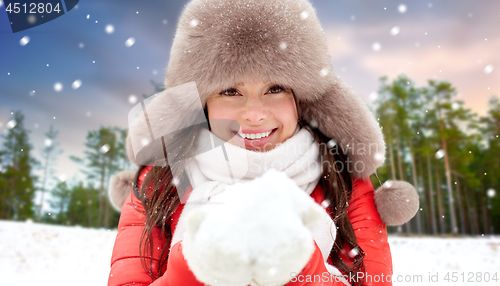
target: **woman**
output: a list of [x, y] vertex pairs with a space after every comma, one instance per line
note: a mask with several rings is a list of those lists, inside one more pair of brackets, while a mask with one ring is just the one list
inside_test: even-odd
[[[218, 269], [203, 272], [198, 266], [207, 259], [202, 256], [189, 256], [194, 252], [188, 242], [190, 213], [197, 209], [194, 198], [209, 202], [239, 181], [249, 185], [271, 169], [276, 169], [323, 207], [325, 216], [310, 230], [314, 247], [304, 252], [307, 259], [299, 263], [289, 280], [264, 285], [391, 285], [392, 265], [385, 224], [399, 225], [409, 220], [418, 209], [418, 196], [409, 184], [402, 182], [386, 184], [374, 193], [369, 177], [384, 160], [384, 144], [380, 128], [363, 101], [332, 73], [324, 33], [312, 7], [306, 0], [261, 1], [193, 0], [186, 7], [180, 19], [173, 45], [165, 81], [166, 91], [153, 99], [129, 129], [127, 151], [132, 161], [142, 166], [135, 177], [135, 192], [127, 191], [128, 198], [120, 201], [112, 190], [111, 197], [122, 211], [108, 285], [236, 285], [209, 276]], [[343, 279], [313, 279], [340, 275]], [[273, 240], [266, 232], [262, 232], [262, 238]], [[259, 285], [262, 280], [254, 279], [251, 285]], [[249, 239], [240, 244], [253, 244]]]

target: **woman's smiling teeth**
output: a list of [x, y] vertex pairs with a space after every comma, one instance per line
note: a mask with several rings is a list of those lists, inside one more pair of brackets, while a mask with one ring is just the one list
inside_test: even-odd
[[271, 131], [261, 133], [249, 134], [242, 133], [238, 132], [238, 135], [243, 138], [248, 139], [258, 139], [263, 138], [268, 136], [272, 133], [272, 129]]

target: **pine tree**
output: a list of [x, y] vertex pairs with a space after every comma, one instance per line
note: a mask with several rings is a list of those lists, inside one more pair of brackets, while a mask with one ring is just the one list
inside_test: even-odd
[[91, 227], [99, 227], [99, 216], [98, 212], [99, 208], [99, 191], [93, 185], [86, 186], [80, 180], [76, 185], [72, 187], [70, 193], [71, 193], [69, 202], [67, 207], [66, 214], [67, 219], [70, 225], [77, 225]]
[[50, 192], [51, 196], [51, 200], [49, 202], [51, 209], [56, 210], [55, 214], [50, 216], [46, 216], [42, 217], [42, 221], [44, 222], [58, 224], [64, 224], [69, 225], [70, 223], [68, 215], [68, 207], [70, 203], [72, 191], [68, 185], [68, 182], [64, 180], [65, 181], [59, 181], [55, 187]]
[[56, 156], [63, 152], [59, 148], [59, 143], [55, 141], [59, 131], [55, 131], [51, 124], [49, 131], [45, 135], [45, 139], [44, 143], [45, 147], [41, 151], [44, 162], [43, 161], [44, 171], [42, 179], [41, 198], [39, 207], [38, 212], [37, 221], [41, 220], [44, 202], [44, 198], [46, 187], [47, 180], [50, 180], [54, 173], [53, 169], [51, 167], [55, 162]]
[[[413, 81], [404, 75], [400, 75], [390, 84], [387, 83], [387, 77], [382, 77], [380, 81], [381, 85], [379, 89], [379, 105], [376, 110], [376, 114], [381, 125], [388, 147], [391, 175], [391, 179], [410, 180], [414, 186], [418, 191], [418, 179], [416, 158], [417, 142], [415, 139], [414, 125], [419, 119], [419, 111], [421, 104], [419, 97], [419, 89], [415, 88]], [[418, 234], [421, 230], [420, 212], [415, 215], [415, 223]], [[412, 221], [404, 225], [408, 233], [412, 232]], [[408, 163], [405, 156], [409, 154], [410, 162]], [[411, 167], [410, 171], [406, 170], [408, 166]]]
[[0, 161], [2, 165], [2, 170], [0, 184], [2, 188], [0, 192], [0, 218], [4, 219], [23, 220], [34, 217], [33, 202], [35, 193], [34, 182], [38, 179], [32, 173], [32, 169], [39, 164], [30, 154], [32, 147], [29, 141], [29, 132], [24, 126], [24, 115], [19, 111], [15, 111], [12, 118], [7, 125], [9, 129], [6, 135], [2, 135], [4, 142]]
[[[125, 147], [125, 143], [120, 140], [124, 140], [123, 133], [118, 131], [121, 129], [101, 127], [98, 131], [90, 131], [87, 136], [85, 156], [85, 158], [72, 157], [73, 160], [84, 165], [87, 169], [83, 171], [86, 175], [88, 180], [95, 183], [99, 186], [99, 193], [97, 197], [99, 207], [97, 213], [97, 227], [108, 227], [110, 222], [110, 207], [108, 198], [105, 194], [109, 181], [110, 176], [120, 170], [126, 156]], [[90, 220], [91, 215], [90, 210], [88, 214]], [[115, 212], [115, 217], [118, 215]]]
[[[480, 119], [480, 123], [482, 123], [481, 131], [487, 141], [488, 150], [484, 161], [483, 162], [484, 170], [487, 174], [486, 176], [482, 176], [484, 184], [483, 188], [480, 192], [486, 207], [481, 208], [490, 213], [492, 218], [488, 219], [489, 215], [484, 216], [487, 218], [485, 234], [491, 232], [491, 227], [490, 223], [493, 223], [496, 228], [500, 230], [500, 201], [499, 197], [500, 189], [500, 162], [498, 158], [500, 158], [500, 99], [496, 96], [492, 96], [489, 101], [489, 110], [486, 117], [485, 116]], [[489, 190], [490, 194], [485, 194]]]

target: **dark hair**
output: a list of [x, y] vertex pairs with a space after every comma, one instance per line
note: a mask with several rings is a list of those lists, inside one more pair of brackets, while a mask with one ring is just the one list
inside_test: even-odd
[[[327, 137], [317, 129], [307, 125], [303, 127], [309, 130], [319, 144], [320, 163], [322, 170], [321, 178], [319, 182], [322, 188], [323, 196], [328, 205], [327, 209], [330, 216], [334, 222], [337, 229], [337, 235], [329, 256], [331, 263], [349, 277], [358, 278], [357, 273], [364, 272], [364, 267], [363, 260], [365, 255], [358, 243], [351, 223], [347, 215], [348, 204], [352, 194], [353, 180], [351, 175], [348, 171], [346, 163], [347, 157], [341, 150], [338, 144], [329, 144], [331, 139]], [[355, 280], [353, 285], [364, 285], [364, 280]], [[305, 125], [300, 120], [299, 125]], [[351, 250], [357, 250], [352, 253]]]
[[[322, 172], [320, 182], [325, 200], [329, 203], [327, 210], [337, 228], [337, 235], [329, 256], [334, 266], [350, 277], [357, 277], [357, 272], [364, 272], [363, 258], [365, 253], [358, 245], [355, 234], [347, 214], [348, 203], [351, 197], [353, 184], [351, 175], [346, 168], [346, 156], [337, 145], [332, 148], [328, 146], [329, 139], [318, 130], [311, 127], [299, 120], [299, 125], [308, 130], [319, 144], [319, 149], [321, 160]], [[182, 173], [184, 166], [177, 166], [172, 170], [165, 158], [156, 161], [153, 167], [146, 176], [139, 192], [139, 197], [146, 211], [146, 220], [143, 232], [141, 236], [140, 250], [143, 267], [153, 280], [160, 277], [162, 271], [166, 266], [172, 235], [170, 224], [171, 218], [180, 202], [179, 195], [175, 186], [172, 182], [175, 174], [177, 179], [188, 180]], [[183, 149], [187, 157], [194, 143], [195, 136], [200, 131], [192, 128], [189, 132], [187, 143]], [[152, 253], [155, 248], [162, 248], [156, 273], [154, 270]], [[153, 230], [157, 226], [161, 231], [161, 245], [154, 245]], [[345, 248], [349, 254], [351, 250], [356, 249], [356, 254], [352, 257], [346, 254]], [[357, 285], [363, 285], [363, 281], [350, 281]]]

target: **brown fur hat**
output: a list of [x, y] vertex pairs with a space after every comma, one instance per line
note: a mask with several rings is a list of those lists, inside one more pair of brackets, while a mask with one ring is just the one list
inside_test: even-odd
[[[310, 3], [304, 0], [193, 0], [187, 6], [179, 21], [170, 56], [165, 82], [165, 89], [175, 88], [191, 82], [195, 83], [203, 107], [210, 95], [250, 79], [259, 79], [268, 83], [278, 83], [292, 89], [299, 103], [299, 116], [327, 136], [334, 139], [347, 154], [352, 162], [353, 175], [358, 178], [366, 178], [384, 161], [385, 147], [382, 133], [377, 122], [360, 96], [333, 74], [325, 34]], [[149, 130], [143, 127], [144, 119], [137, 129], [131, 128], [129, 132], [129, 139], [136, 140], [129, 145], [129, 155], [133, 161], [142, 145], [141, 138], [149, 137]], [[157, 113], [156, 117], [169, 119], [170, 124], [178, 124], [177, 120], [170, 121], [175, 115], [168, 114], [169, 97], [161, 96], [155, 101], [156, 110], [148, 109], [149, 122], [154, 125], [151, 113]], [[184, 114], [179, 108], [175, 108], [176, 114]], [[146, 161], [153, 159], [153, 152], [150, 158], [141, 158]]]
[[[145, 165], [156, 157], [163, 157], [163, 149], [159, 138], [174, 126], [180, 128], [199, 123], [200, 117], [183, 118], [184, 114], [202, 111], [210, 95], [246, 81], [259, 79], [266, 83], [277, 83], [292, 89], [298, 102], [299, 117], [334, 141], [348, 156], [348, 168], [355, 178], [368, 178], [385, 159], [385, 145], [380, 127], [363, 100], [333, 73], [325, 34], [310, 3], [306, 0], [192, 0], [186, 7], [179, 21], [171, 52], [165, 80], [165, 91], [147, 100], [146, 104], [137, 106], [138, 119], [131, 123], [127, 139], [127, 151], [130, 159], [137, 164]], [[383, 209], [390, 209], [390, 204], [385, 204]], [[417, 212], [413, 209], [406, 213]]]

